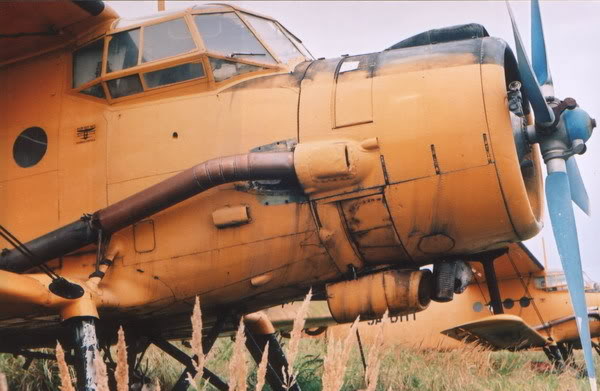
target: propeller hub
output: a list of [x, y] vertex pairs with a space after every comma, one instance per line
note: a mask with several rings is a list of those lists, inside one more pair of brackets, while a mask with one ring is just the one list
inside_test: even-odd
[[571, 141], [580, 140], [584, 143], [588, 141], [591, 136], [594, 122], [587, 112], [578, 107], [565, 111], [562, 115], [567, 132], [568, 135]]
[[583, 154], [586, 150], [585, 144], [591, 136], [595, 122], [585, 110], [581, 109], [573, 98], [567, 98], [561, 101], [556, 99], [548, 103], [555, 115], [555, 120], [552, 125], [546, 126], [538, 124], [528, 129], [527, 134], [530, 143], [539, 143], [544, 160], [547, 164], [551, 159], [559, 158], [566, 159], [576, 154]]

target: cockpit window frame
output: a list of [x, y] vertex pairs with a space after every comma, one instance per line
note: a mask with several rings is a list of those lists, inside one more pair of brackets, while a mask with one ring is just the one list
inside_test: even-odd
[[[158, 19], [145, 20], [139, 24], [133, 24], [117, 30], [111, 31], [106, 36], [106, 41], [105, 45], [108, 46], [108, 42], [112, 36], [120, 33], [137, 29], [140, 28], [140, 37], [137, 64], [130, 68], [137, 68], [144, 65], [175, 58], [198, 52], [202, 53], [205, 50], [204, 43], [198, 39], [197, 32], [193, 27], [188, 13], [177, 12]], [[187, 27], [195, 47], [188, 51], [146, 62], [142, 61], [144, 52], [146, 36], [145, 31], [147, 27], [158, 25], [162, 23], [173, 21], [178, 19], [182, 19]], [[108, 62], [108, 56], [106, 55], [103, 59], [103, 72], [106, 73], [106, 66]], [[122, 70], [110, 72], [109, 74], [122, 71]]]
[[[186, 85], [205, 84], [204, 90], [210, 90], [224, 84], [229, 84], [241, 78], [247, 78], [248, 73], [235, 75], [230, 78], [216, 82], [210, 64], [210, 57], [254, 66], [258, 69], [250, 73], [257, 75], [270, 73], [281, 70], [288, 69], [297, 64], [290, 62], [283, 62], [274, 49], [254, 28], [250, 22], [246, 19], [245, 14], [269, 20], [276, 24], [303, 56], [305, 60], [311, 60], [315, 58], [306, 58], [306, 54], [289, 35], [294, 36], [287, 29], [276, 20], [267, 16], [225, 5], [216, 5], [210, 8], [190, 8], [176, 12], [172, 12], [160, 18], [143, 18], [138, 22], [129, 24], [120, 28], [115, 28], [119, 20], [112, 23], [111, 28], [105, 35], [96, 38], [78, 46], [73, 52], [99, 39], [103, 40], [103, 47], [102, 68], [100, 77], [85, 83], [76, 88], [72, 88], [73, 76], [73, 60], [69, 72], [70, 92], [80, 97], [103, 103], [112, 104], [131, 99], [171, 90]], [[250, 58], [234, 58], [214, 52], [208, 50], [194, 20], [195, 16], [201, 14], [218, 14], [221, 13], [232, 13], [236, 15], [265, 50], [274, 59], [275, 63], [260, 62], [260, 59], [254, 60]], [[145, 27], [183, 18], [195, 46], [194, 50], [146, 62], [141, 62], [144, 51]], [[116, 71], [107, 72], [109, 41], [113, 35], [140, 28], [139, 50], [137, 64], [128, 68]], [[145, 84], [145, 73], [193, 62], [202, 64], [204, 75], [200, 77], [151, 88]], [[111, 96], [107, 83], [111, 80], [127, 77], [133, 75], [138, 75], [142, 85], [142, 92], [117, 98]], [[102, 85], [105, 98], [83, 94], [82, 91], [98, 84]]]

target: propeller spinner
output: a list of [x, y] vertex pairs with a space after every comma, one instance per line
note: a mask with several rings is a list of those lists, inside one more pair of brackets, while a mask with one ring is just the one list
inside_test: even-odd
[[522, 80], [522, 91], [529, 101], [535, 116], [535, 124], [528, 127], [526, 137], [530, 144], [538, 143], [548, 172], [545, 189], [551, 222], [561, 261], [566, 277], [572, 303], [575, 313], [590, 384], [592, 391], [597, 389], [594, 369], [589, 325], [576, 223], [571, 201], [580, 207], [586, 214], [590, 214], [589, 199], [574, 156], [586, 152], [586, 144], [596, 123], [571, 97], [561, 100], [555, 97], [553, 84], [548, 63], [539, 4], [538, 0], [533, 0], [531, 4], [533, 69], [528, 59], [510, 6], [507, 2], [515, 39], [519, 70]]

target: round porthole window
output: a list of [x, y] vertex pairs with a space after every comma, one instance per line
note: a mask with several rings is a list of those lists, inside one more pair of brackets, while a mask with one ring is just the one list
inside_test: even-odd
[[44, 130], [39, 127], [30, 127], [22, 132], [15, 141], [13, 147], [13, 156], [16, 163], [21, 167], [26, 168], [36, 165], [44, 156], [47, 150], [47, 136]]
[[521, 307], [525, 308], [529, 306], [531, 302], [531, 299], [527, 297], [522, 297], [519, 301]]
[[506, 309], [510, 309], [514, 307], [514, 300], [509, 298], [508, 298], [503, 301], [503, 305]]

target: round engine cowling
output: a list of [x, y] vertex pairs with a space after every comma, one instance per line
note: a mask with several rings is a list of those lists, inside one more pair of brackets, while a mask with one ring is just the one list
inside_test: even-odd
[[362, 319], [372, 319], [381, 318], [387, 310], [390, 316], [399, 316], [419, 312], [427, 308], [431, 300], [432, 282], [432, 273], [428, 270], [389, 270], [362, 277], [354, 280], [328, 284], [326, 288], [327, 292], [329, 309], [334, 319], [340, 323], [353, 322], [358, 315]]

